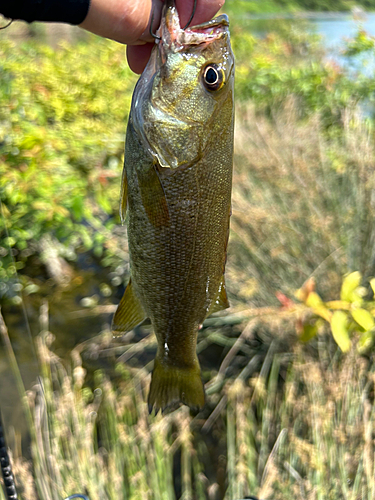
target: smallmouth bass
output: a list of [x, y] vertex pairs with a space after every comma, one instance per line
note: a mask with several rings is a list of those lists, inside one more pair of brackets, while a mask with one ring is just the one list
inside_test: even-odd
[[173, 0], [165, 0], [158, 40], [153, 49], [150, 59], [134, 90], [127, 131], [120, 211], [123, 222], [127, 211], [131, 278], [114, 317], [112, 328], [114, 332], [127, 332], [146, 318], [151, 318], [158, 344], [148, 401], [150, 410], [154, 407], [157, 411], [177, 402], [183, 402], [197, 412], [204, 404], [205, 397], [196, 350], [197, 333], [205, 318], [213, 312], [229, 307], [224, 277], [231, 205], [234, 112], [233, 107], [234, 59], [230, 45], [227, 15], [222, 15], [204, 24], [182, 30]]

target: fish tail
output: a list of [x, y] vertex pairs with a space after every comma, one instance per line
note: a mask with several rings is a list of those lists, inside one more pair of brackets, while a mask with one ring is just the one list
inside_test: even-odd
[[193, 366], [180, 368], [162, 361], [156, 356], [148, 400], [149, 411], [151, 412], [154, 407], [157, 413], [159, 409], [163, 410], [174, 403], [182, 402], [191, 408], [192, 411], [196, 413], [204, 406], [205, 400], [205, 394], [203, 384], [201, 378], [200, 368], [198, 360]]

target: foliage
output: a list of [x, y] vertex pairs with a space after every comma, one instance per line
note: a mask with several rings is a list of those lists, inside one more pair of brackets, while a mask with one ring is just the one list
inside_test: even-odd
[[359, 29], [356, 35], [353, 39], [348, 41], [344, 54], [349, 57], [354, 56], [369, 51], [373, 51], [375, 47], [375, 43], [374, 38], [370, 36], [363, 30]]
[[[355, 7], [361, 6], [366, 9], [375, 9], [375, 4], [374, 0], [294, 0], [300, 9], [308, 10], [327, 11], [342, 11], [349, 10]], [[284, 3], [289, 4], [288, 0], [277, 0], [278, 3]]]
[[[317, 111], [324, 121], [323, 125], [327, 128], [336, 128], [341, 125], [340, 116], [344, 109], [365, 101], [371, 114], [375, 100], [375, 88], [373, 79], [361, 73], [353, 75], [350, 71], [345, 71], [336, 64], [324, 60], [319, 38], [312, 35], [306, 35], [303, 25], [298, 28], [288, 23], [279, 34], [273, 33], [263, 40], [258, 40], [241, 28], [234, 28], [235, 35], [233, 42], [237, 64], [236, 81], [237, 99], [244, 102], [250, 100], [267, 113], [279, 109], [291, 95], [296, 99], [300, 117], [306, 117]], [[345, 55], [349, 58], [357, 55], [361, 47], [361, 51], [373, 49], [373, 40], [360, 30], [356, 38], [348, 41], [345, 50]]]
[[359, 6], [369, 10], [375, 9], [375, 0], [268, 0], [264, 2], [259, 2], [256, 0], [227, 0], [226, 3], [225, 9], [235, 14], [257, 13], [295, 11], [305, 10], [310, 11], [347, 11]]
[[16, 257], [16, 267], [20, 269], [31, 254], [42, 252], [40, 244], [45, 234], [51, 235], [66, 246], [65, 257], [74, 258], [79, 247], [91, 250], [98, 256], [105, 256], [112, 244], [110, 240], [111, 230], [118, 219], [119, 182], [123, 155], [124, 135], [134, 79], [126, 64], [123, 46], [114, 43], [92, 40], [92, 42], [75, 46], [63, 45], [56, 51], [42, 44], [25, 43], [17, 46], [11, 42], [1, 44], [0, 51], [0, 98], [3, 105], [0, 111], [0, 194], [2, 205], [0, 232], [0, 249], [1, 253], [0, 280], [4, 283], [15, 272], [9, 253]]
[[[309, 280], [303, 287], [296, 292], [295, 296], [308, 307], [309, 312], [299, 319], [300, 340], [307, 341], [315, 337], [323, 325], [321, 320], [328, 323], [334, 339], [343, 352], [348, 352], [352, 346], [352, 338], [355, 338], [359, 354], [368, 353], [373, 346], [375, 338], [375, 302], [373, 298], [370, 302], [364, 298], [367, 294], [367, 289], [361, 285], [362, 277], [358, 271], [348, 274], [344, 279], [341, 287], [340, 300], [324, 302], [315, 290], [315, 284], [313, 280]], [[371, 287], [374, 294], [375, 280], [371, 278]]]
[[[278, 2], [274, 0], [267, 0], [261, 3], [256, 0], [226, 0], [224, 11], [229, 15], [231, 19], [236, 18], [243, 19], [250, 15], [255, 13], [258, 14], [271, 13], [281, 11], [282, 8], [285, 7]], [[291, 9], [295, 8], [295, 3], [290, 1], [290, 6], [287, 7], [287, 9], [292, 8]]]

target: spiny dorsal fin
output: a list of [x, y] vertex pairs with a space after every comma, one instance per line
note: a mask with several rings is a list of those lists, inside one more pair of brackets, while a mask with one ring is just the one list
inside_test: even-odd
[[135, 294], [130, 280], [114, 316], [112, 324], [112, 332], [124, 333], [131, 330], [146, 319], [146, 314], [138, 298]]
[[211, 306], [210, 310], [209, 311], [209, 315], [215, 312], [217, 312], [225, 309], [229, 307], [230, 307], [226, 291], [225, 279], [224, 275], [219, 286], [217, 298], [216, 299]]
[[122, 175], [121, 191], [120, 204], [120, 217], [122, 224], [124, 224], [126, 215], [127, 205], [127, 198], [128, 186], [126, 172], [125, 167], [124, 167]]

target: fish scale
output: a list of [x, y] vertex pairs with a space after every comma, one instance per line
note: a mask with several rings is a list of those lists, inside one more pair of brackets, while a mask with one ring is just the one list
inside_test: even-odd
[[[122, 218], [127, 210], [131, 279], [114, 317], [112, 329], [116, 332], [128, 331], [148, 316], [151, 321], [158, 343], [149, 397], [149, 408], [163, 409], [172, 404], [181, 402], [196, 410], [203, 406], [205, 397], [196, 350], [196, 344], [199, 327], [208, 315], [229, 305], [226, 294], [224, 276], [230, 216], [233, 151], [233, 94], [234, 62], [229, 40], [228, 21], [227, 16], [221, 16], [203, 25], [183, 30], [179, 27], [178, 13], [170, 0], [164, 6], [160, 31], [160, 41], [153, 50], [150, 61], [135, 88], [127, 131], [121, 205]], [[211, 71], [209, 79], [205, 80], [206, 71]]]

